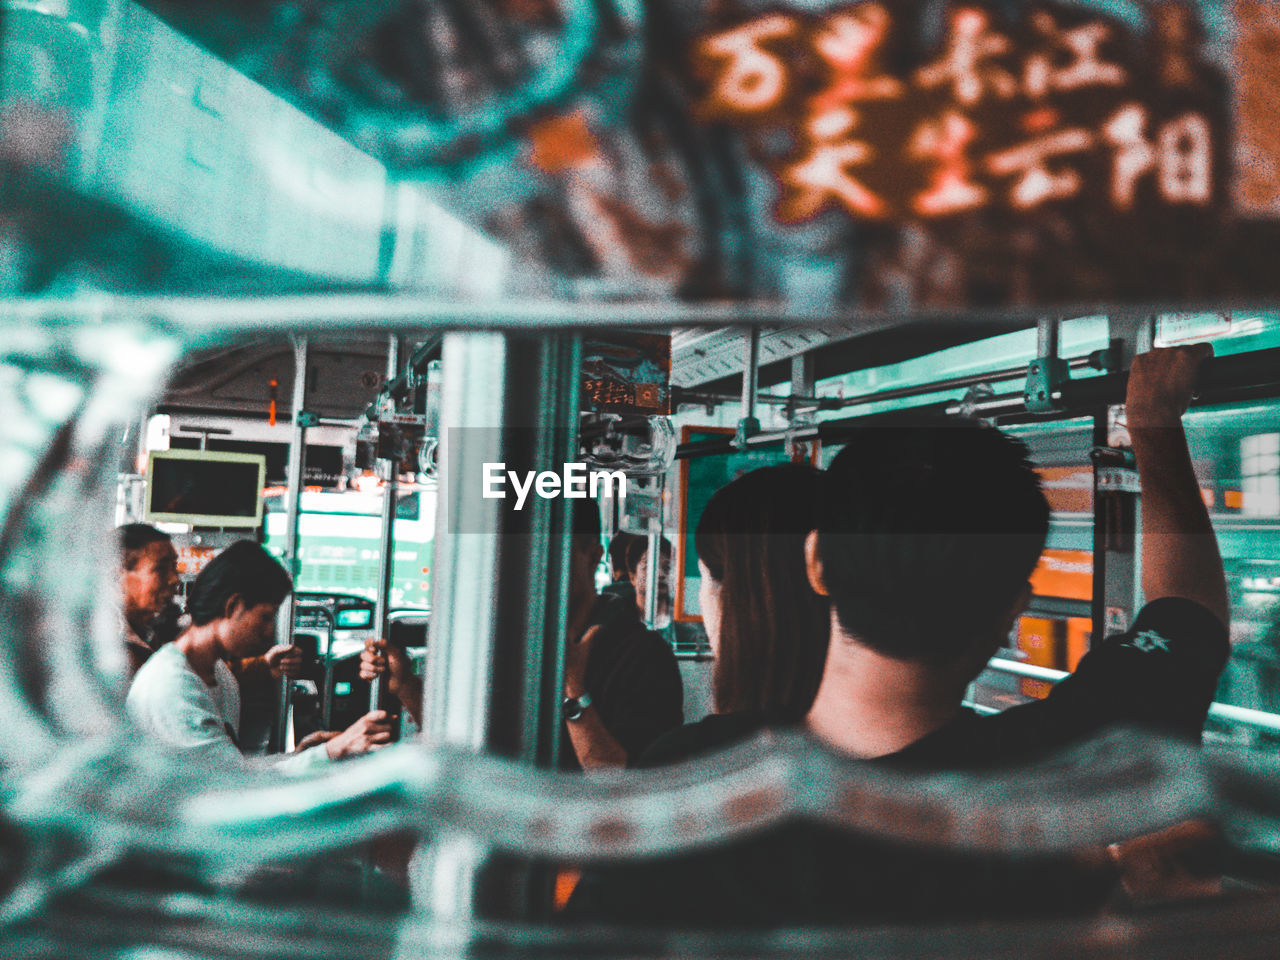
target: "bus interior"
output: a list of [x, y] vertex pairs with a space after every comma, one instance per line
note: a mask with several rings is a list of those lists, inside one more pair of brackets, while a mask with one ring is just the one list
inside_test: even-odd
[[[852, 3], [410, 2], [368, 3], [1, 0], [0, 12], [0, 518], [0, 691], [9, 720], [0, 767], [5, 834], [0, 939], [10, 957], [830, 957], [1271, 956], [1280, 937], [1280, 277], [1280, 153], [1267, 51], [1280, 41], [1280, 7], [1261, 3]], [[670, 647], [680, 674], [685, 725], [715, 713], [715, 654], [704, 623], [695, 529], [712, 493], [748, 471], [790, 462], [826, 469], [854, 431], [913, 411], [986, 421], [1025, 443], [1051, 509], [1027, 607], [963, 698], [981, 716], [1045, 700], [1101, 638], [1128, 630], [1141, 607], [1141, 499], [1123, 402], [1134, 356], [1198, 342], [1212, 344], [1183, 425], [1230, 591], [1229, 649], [1198, 748], [1135, 735], [984, 777], [884, 774], [863, 763], [836, 763], [797, 733], [768, 734], [670, 771], [562, 772], [573, 505], [562, 497], [489, 494], [494, 464], [570, 486], [570, 463], [623, 482], [582, 497], [599, 516], [601, 548], [623, 532], [644, 543], [631, 612]], [[800, 818], [935, 847], [1024, 857], [1099, 848], [1202, 823], [1223, 849], [1212, 889], [1155, 893], [1079, 917], [1046, 908], [1012, 920], [697, 930], [566, 924], [561, 915], [582, 868], [686, 854]], [[142, 733], [125, 712], [115, 527], [151, 523], [173, 540], [182, 596], [213, 557], [239, 539], [260, 543], [291, 575], [276, 638], [303, 653], [296, 676], [241, 685], [240, 767], [194, 764]], [[278, 777], [266, 760], [380, 709], [392, 713], [394, 745], [307, 778]], [[367, 643], [383, 638], [404, 652], [423, 688], [420, 719], [360, 668]], [[999, 70], [981, 73], [955, 49], [977, 33]], [[614, 579], [602, 548], [595, 587]]]

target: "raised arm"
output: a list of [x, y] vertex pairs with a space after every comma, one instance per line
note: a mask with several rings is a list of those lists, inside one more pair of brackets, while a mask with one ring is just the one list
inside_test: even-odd
[[359, 676], [362, 680], [373, 681], [382, 676], [387, 676], [389, 691], [398, 698], [419, 729], [422, 730], [422, 712], [423, 684], [421, 679], [414, 674], [410, 659], [404, 648], [391, 643], [387, 639], [366, 639], [360, 660]]
[[1213, 352], [1208, 343], [1153, 350], [1134, 359], [1129, 375], [1126, 414], [1141, 485], [1142, 541], [1142, 585], [1147, 603], [1165, 597], [1182, 597], [1196, 602], [1207, 608], [1225, 624], [1229, 623], [1229, 606], [1224, 571], [1214, 531], [1192, 465], [1181, 420], [1189, 404], [1200, 365]]

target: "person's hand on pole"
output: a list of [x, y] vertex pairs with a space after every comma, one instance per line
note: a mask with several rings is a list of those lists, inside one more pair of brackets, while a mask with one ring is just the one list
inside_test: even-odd
[[326, 743], [325, 748], [331, 759], [337, 760], [345, 757], [363, 754], [387, 745], [391, 742], [391, 717], [384, 711], [379, 710], [368, 713]]
[[1129, 371], [1125, 409], [1128, 428], [1180, 426], [1182, 417], [1194, 396], [1195, 384], [1204, 361], [1213, 356], [1213, 347], [1206, 342], [1192, 345], [1155, 349], [1135, 357]]
[[359, 676], [362, 680], [373, 681], [380, 677], [386, 677], [388, 689], [398, 697], [407, 684], [408, 680], [414, 677], [411, 661], [402, 647], [391, 644], [387, 640], [368, 638], [365, 642], [360, 658]]
[[1181, 419], [1194, 395], [1195, 385], [1202, 363], [1213, 354], [1208, 343], [1152, 350], [1135, 358], [1130, 368], [1126, 404], [1126, 421], [1138, 469], [1141, 490], [1142, 586], [1146, 602], [1166, 597], [1181, 597], [1201, 604], [1225, 624], [1229, 623], [1229, 603], [1223, 566], [1214, 530], [1187, 446]]
[[414, 674], [411, 659], [403, 648], [384, 639], [368, 638], [361, 653], [359, 672], [360, 679], [371, 682], [381, 677], [386, 677], [388, 690], [399, 699], [417, 726], [421, 729], [422, 680]]
[[299, 647], [292, 645], [276, 645], [269, 649], [263, 656], [273, 678], [279, 680], [287, 677], [291, 679], [297, 678], [301, 673], [303, 664], [303, 652]]

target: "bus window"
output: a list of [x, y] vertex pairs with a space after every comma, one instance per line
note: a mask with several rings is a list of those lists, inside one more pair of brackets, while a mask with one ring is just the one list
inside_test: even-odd
[[[1191, 449], [1220, 547], [1230, 592], [1232, 653], [1216, 696], [1220, 703], [1273, 713], [1280, 712], [1280, 399], [1192, 411], [1186, 419]], [[1212, 720], [1210, 730], [1234, 743], [1273, 748], [1280, 746], [1280, 739], [1256, 729]]]
[[[375, 600], [378, 588], [381, 494], [349, 492], [345, 493], [304, 493], [299, 526], [301, 569], [297, 589], [308, 592], [350, 594]], [[402, 483], [394, 534], [396, 543], [390, 603], [391, 608], [430, 609], [430, 571], [435, 518], [435, 485], [412, 488]], [[285, 532], [284, 496], [268, 498], [266, 521], [266, 546], [278, 554], [282, 552]]]

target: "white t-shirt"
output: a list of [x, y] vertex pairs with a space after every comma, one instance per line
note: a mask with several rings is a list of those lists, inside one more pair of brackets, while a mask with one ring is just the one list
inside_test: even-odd
[[[148, 733], [199, 762], [220, 762], [226, 764], [243, 764], [247, 762], [238, 747], [240, 696], [238, 682], [225, 662], [219, 660], [214, 663], [215, 684], [210, 686], [200, 678], [176, 644], [171, 642], [157, 650], [138, 671], [127, 694], [126, 707], [132, 718]], [[330, 762], [326, 749], [318, 747], [301, 752], [272, 758], [271, 766], [282, 773], [291, 775], [309, 772]]]

